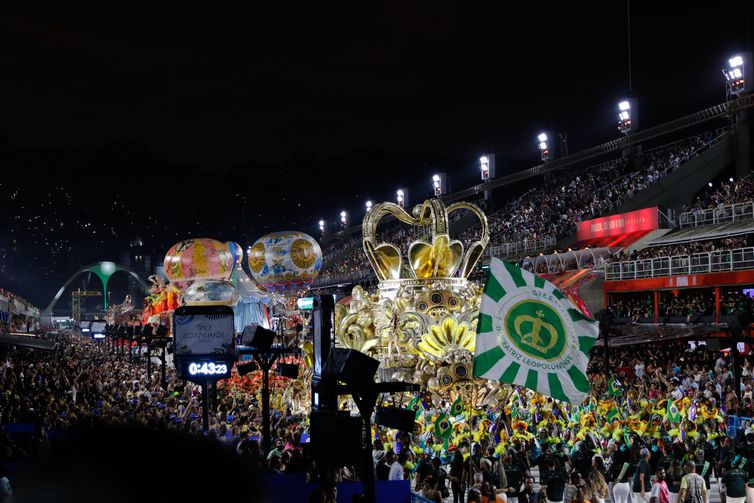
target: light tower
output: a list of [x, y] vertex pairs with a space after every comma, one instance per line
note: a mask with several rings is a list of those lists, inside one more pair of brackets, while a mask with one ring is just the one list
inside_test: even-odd
[[326, 232], [326, 225], [324, 220], [322, 219], [320, 219], [318, 223], [320, 232], [321, 235], [324, 236]]
[[349, 217], [349, 212], [344, 210], [345, 211], [341, 211], [340, 216], [340, 223], [341, 229], [346, 229], [348, 226], [350, 220]]
[[723, 68], [722, 72], [726, 80], [726, 95], [729, 100], [731, 96], [738, 96], [751, 90], [752, 86], [751, 79], [751, 52], [743, 52], [728, 59], [728, 68]]
[[439, 173], [432, 176], [433, 193], [435, 197], [439, 197], [448, 193], [447, 182], [447, 178], [445, 173]]
[[620, 132], [627, 135], [633, 131], [638, 130], [638, 111], [636, 101], [633, 99], [626, 99], [618, 102], [618, 116], [619, 120], [618, 124], [618, 128]]
[[405, 209], [409, 204], [408, 189], [402, 188], [396, 191], [396, 198], [398, 205]]
[[[728, 59], [728, 66], [722, 71], [726, 81], [726, 99], [729, 100], [752, 93], [754, 76], [752, 74], [752, 52], [742, 52]], [[736, 125], [737, 132], [734, 136], [736, 155], [735, 153], [736, 176], [743, 178], [751, 171], [751, 141], [750, 126], [752, 111], [746, 108], [740, 108], [733, 113], [733, 120]]]
[[547, 162], [550, 157], [550, 150], [548, 142], [549, 138], [545, 132], [541, 132], [537, 138], [539, 143], [537, 144], [540, 152], [542, 162]]
[[488, 154], [480, 157], [480, 163], [481, 181], [486, 182], [495, 178], [495, 154]]

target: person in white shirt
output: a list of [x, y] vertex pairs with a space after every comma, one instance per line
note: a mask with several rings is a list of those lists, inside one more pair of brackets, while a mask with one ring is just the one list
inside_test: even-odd
[[404, 480], [404, 467], [406, 463], [407, 459], [407, 455], [405, 451], [400, 452], [396, 461], [391, 465], [389, 473], [388, 480], [392, 481], [395, 480]]
[[640, 361], [636, 361], [638, 362], [635, 365], [635, 373], [636, 377], [640, 379], [644, 377], [644, 373], [645, 369], [644, 363]]

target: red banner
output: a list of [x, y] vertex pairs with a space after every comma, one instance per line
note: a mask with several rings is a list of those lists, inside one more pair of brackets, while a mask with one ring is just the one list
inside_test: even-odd
[[652, 207], [626, 213], [608, 216], [584, 221], [577, 223], [577, 240], [582, 241], [631, 233], [654, 230], [659, 228], [659, 212], [657, 207]]

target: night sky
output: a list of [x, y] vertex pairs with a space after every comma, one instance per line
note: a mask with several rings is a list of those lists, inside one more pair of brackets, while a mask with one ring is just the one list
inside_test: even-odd
[[[617, 137], [616, 101], [629, 96], [625, 1], [583, 6], [571, 2], [548, 7], [532, 2], [511, 9], [509, 2], [443, 4], [406, 2], [328, 6], [320, 2], [284, 6], [277, 2], [244, 11], [155, 7], [108, 12], [94, 10], [0, 11], [0, 42], [3, 48], [0, 110], [0, 284], [44, 307], [63, 281], [78, 268], [96, 260], [119, 260], [131, 241], [140, 237], [159, 263], [167, 248], [181, 238], [204, 236], [250, 244], [265, 232], [297, 228], [314, 234], [319, 218], [334, 220], [342, 208], [361, 218], [364, 200], [393, 199], [397, 186], [409, 186], [414, 201], [429, 193], [432, 173], [447, 172], [456, 190], [476, 183], [478, 155], [493, 152], [513, 170], [538, 163], [535, 135], [544, 128], [567, 132], [571, 152]], [[650, 126], [725, 101], [721, 67], [732, 54], [750, 47], [750, 18], [718, 2], [719, 8], [632, 2], [631, 9], [633, 96], [639, 100], [642, 126]]]

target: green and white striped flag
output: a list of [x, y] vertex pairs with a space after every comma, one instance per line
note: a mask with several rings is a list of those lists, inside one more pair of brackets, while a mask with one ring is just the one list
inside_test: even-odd
[[596, 340], [599, 331], [598, 324], [570, 303], [562, 292], [549, 282], [512, 264], [493, 257], [482, 299], [477, 331], [474, 365], [474, 376], [524, 386], [547, 396], [574, 404], [581, 404], [589, 392], [590, 387], [586, 374], [589, 352]]

